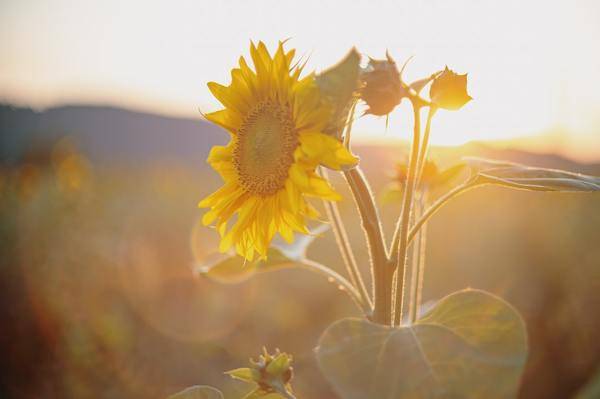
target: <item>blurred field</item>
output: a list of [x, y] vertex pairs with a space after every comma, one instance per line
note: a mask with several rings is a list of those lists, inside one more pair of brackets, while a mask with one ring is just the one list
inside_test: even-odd
[[[222, 371], [241, 366], [264, 345], [292, 353], [295, 358], [295, 387], [300, 398], [334, 398], [318, 369], [311, 353], [321, 331], [336, 319], [357, 314], [351, 302], [323, 278], [298, 269], [261, 275], [241, 285], [223, 286], [194, 276], [191, 270], [195, 262], [215, 249], [216, 233], [197, 224], [202, 212], [196, 208], [197, 201], [220, 184], [217, 176], [205, 167], [158, 159], [153, 164], [127, 165], [97, 165], [67, 139], [25, 154], [21, 160], [0, 170], [0, 307], [3, 321], [0, 336], [1, 359], [0, 398], [160, 398], [193, 384], [214, 385], [233, 397], [243, 394], [246, 386], [230, 380]], [[470, 192], [448, 205], [431, 224], [425, 285], [425, 300], [433, 300], [467, 286], [485, 289], [503, 296], [524, 314], [530, 336], [531, 353], [522, 388], [522, 398], [569, 398], [586, 382], [600, 362], [600, 196], [519, 192], [490, 187]], [[371, 147], [358, 149], [376, 193], [381, 193], [395, 160], [405, 155]], [[350, 198], [341, 204], [359, 260], [367, 273], [366, 250]], [[312, 247], [309, 255], [344, 272], [330, 231]], [[389, 236], [399, 206], [383, 205], [383, 214]], [[461, 154], [456, 151], [437, 155], [447, 162]], [[349, 198], [340, 178], [335, 177], [336, 186]], [[588, 166], [585, 172], [600, 174], [599, 167]]]

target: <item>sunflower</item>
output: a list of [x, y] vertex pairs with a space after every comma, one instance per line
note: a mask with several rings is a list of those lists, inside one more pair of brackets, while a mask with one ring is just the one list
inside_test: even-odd
[[238, 254], [251, 261], [257, 256], [264, 259], [271, 241], [277, 233], [290, 244], [293, 240], [294, 232], [309, 234], [306, 224], [307, 220], [317, 218], [319, 213], [307, 202], [307, 196], [336, 201], [341, 198], [328, 183], [315, 172], [318, 165], [338, 170], [345, 166], [356, 164], [357, 160], [341, 143], [338, 139], [323, 133], [332, 112], [321, 97], [313, 74], [300, 78], [302, 66], [291, 66], [295, 50], [285, 52], [281, 41], [273, 58], [262, 41], [256, 46], [251, 43], [250, 52], [255, 70], [251, 70], [243, 56], [239, 60], [239, 67], [231, 70], [231, 85], [225, 86], [212, 82], [208, 83], [209, 90], [226, 108], [205, 115], [206, 119], [226, 129], [232, 138], [227, 145], [213, 147], [207, 161], [221, 175], [224, 185], [199, 203], [199, 207], [210, 208], [201, 219], [205, 225], [214, 224], [221, 237], [220, 251], [224, 252], [234, 247]]

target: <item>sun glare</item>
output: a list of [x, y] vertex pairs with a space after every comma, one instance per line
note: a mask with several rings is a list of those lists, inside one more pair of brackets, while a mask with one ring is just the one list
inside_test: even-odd
[[[3, 3], [0, 18], [0, 33], [5, 39], [0, 44], [0, 100], [37, 107], [76, 102], [112, 104], [179, 116], [198, 117], [198, 108], [208, 111], [217, 109], [219, 104], [197, 85], [189, 83], [213, 78], [222, 82], [228, 82], [227, 68], [247, 47], [241, 37], [253, 38], [274, 46], [279, 38], [291, 37], [292, 46], [304, 49], [309, 69], [321, 70], [336, 61], [354, 44], [365, 55], [382, 58], [387, 49], [400, 64], [414, 55], [405, 72], [409, 78], [422, 78], [422, 71], [441, 70], [447, 64], [460, 73], [468, 73], [474, 99], [460, 115], [441, 116], [437, 122], [438, 133], [432, 140], [434, 144], [457, 145], [469, 140], [504, 140], [538, 134], [561, 127], [570, 132], [569, 152], [576, 156], [590, 157], [589, 141], [598, 147], [600, 140], [595, 133], [600, 126], [597, 115], [600, 102], [600, 54], [593, 51], [600, 29], [595, 17], [600, 8], [597, 2], [583, 0], [547, 2], [538, 1], [472, 2], [467, 0], [399, 3], [385, 0], [374, 4], [358, 2], [338, 6], [310, 0], [290, 12], [286, 2], [268, 1], [260, 7], [248, 2], [200, 2], [176, 9], [133, 1], [122, 4], [114, 0], [93, 5], [54, 0], [43, 9], [31, 1]], [[399, 118], [392, 117], [388, 132], [383, 121], [357, 125], [356, 133], [361, 139], [394, 137]], [[131, 18], [143, 9], [143, 15], [132, 29]], [[233, 29], [222, 29], [224, 20]], [[414, 15], [428, 16], [423, 21]]]

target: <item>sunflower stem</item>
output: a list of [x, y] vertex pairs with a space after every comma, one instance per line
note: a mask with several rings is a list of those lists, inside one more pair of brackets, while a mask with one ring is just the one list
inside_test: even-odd
[[429, 147], [429, 140], [432, 120], [434, 116], [437, 111], [437, 107], [433, 106], [430, 106], [428, 112], [423, 138], [420, 146], [420, 150], [418, 159], [417, 166], [416, 180], [415, 185], [417, 189], [419, 188]]
[[[396, 262], [395, 293], [395, 302], [392, 310], [393, 316], [393, 325], [399, 325], [402, 319], [405, 305], [404, 296], [405, 284], [407, 269], [408, 232], [413, 203], [413, 195], [415, 188], [415, 184], [420, 143], [420, 114], [421, 106], [417, 101], [413, 101], [414, 127], [412, 147], [403, 197], [403, 203], [401, 213], [397, 227], [395, 237], [398, 237]], [[395, 245], [396, 238], [393, 242]]]
[[[409, 299], [409, 312], [408, 316], [410, 324], [414, 324], [418, 317], [418, 310], [421, 302], [424, 270], [425, 266], [426, 236], [426, 225], [425, 223], [416, 236], [416, 241], [413, 245], [411, 251], [411, 281]], [[415, 208], [415, 217], [420, 217], [424, 209], [427, 199], [427, 192], [423, 191], [418, 201], [416, 201]]]
[[366, 237], [370, 257], [373, 288], [374, 307], [372, 320], [378, 323], [385, 324], [390, 324], [390, 318], [391, 290], [392, 284], [388, 254], [385, 245], [384, 237], [380, 219], [370, 187], [366, 178], [358, 166], [344, 172], [344, 175], [350, 188], [359, 212], [362, 227]]

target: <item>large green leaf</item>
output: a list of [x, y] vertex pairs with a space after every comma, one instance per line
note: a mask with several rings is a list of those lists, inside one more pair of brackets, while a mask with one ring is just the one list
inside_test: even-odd
[[343, 319], [331, 325], [320, 338], [317, 355], [321, 370], [342, 398], [349, 399], [382, 398], [392, 399], [419, 398], [444, 398], [495, 399], [515, 397], [527, 354], [526, 332], [523, 321], [515, 309], [503, 300], [491, 294], [477, 290], [465, 290], [450, 295], [442, 300], [420, 320], [411, 326], [395, 328], [374, 324], [362, 319]]
[[320, 90], [322, 96], [327, 99], [333, 109], [331, 121], [325, 129], [326, 133], [339, 137], [346, 122], [349, 111], [356, 98], [355, 94], [359, 87], [360, 64], [361, 56], [355, 48], [352, 48], [348, 54], [337, 64], [316, 76], [316, 83]]
[[168, 399], [224, 399], [222, 393], [218, 390], [209, 386], [194, 386], [187, 388], [180, 392], [175, 394], [168, 397]]
[[533, 167], [508, 162], [487, 160], [478, 158], [465, 158], [465, 160], [476, 174], [477, 182], [484, 184], [494, 184], [519, 189], [538, 191], [586, 192], [600, 191], [600, 177], [590, 176], [561, 170]]
[[229, 284], [236, 284], [247, 280], [257, 273], [268, 272], [293, 267], [304, 259], [308, 248], [315, 238], [327, 230], [330, 226], [326, 224], [321, 224], [313, 230], [312, 235], [301, 235], [296, 238], [294, 242], [290, 244], [284, 243], [275, 243], [269, 248], [266, 259], [249, 262], [239, 256], [231, 254], [215, 254], [206, 258], [203, 263], [197, 266], [195, 270], [199, 275], [206, 277], [220, 283]]

